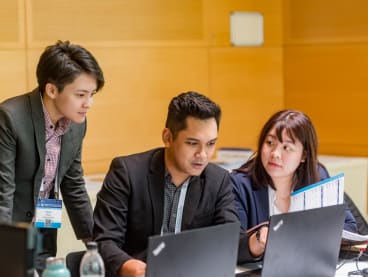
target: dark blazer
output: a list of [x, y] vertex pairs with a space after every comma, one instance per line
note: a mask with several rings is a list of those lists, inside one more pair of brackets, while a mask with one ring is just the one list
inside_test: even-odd
[[[231, 177], [233, 184], [233, 190], [235, 197], [235, 201], [237, 209], [241, 222], [242, 229], [246, 230], [269, 219], [269, 207], [268, 188], [258, 189], [253, 186], [250, 178], [246, 173], [236, 172], [235, 171], [231, 173]], [[346, 213], [344, 229], [354, 232], [357, 232], [356, 222], [349, 209], [347, 207]], [[323, 166], [319, 166], [319, 171], [321, 180], [325, 179], [329, 177], [327, 170]]]
[[[0, 104], [0, 220], [7, 222], [31, 222], [34, 216], [35, 206], [39, 193], [41, 182], [44, 175], [45, 141], [45, 123], [40, 93], [37, 89], [29, 93], [9, 99]], [[82, 238], [92, 237], [92, 228], [93, 224], [92, 209], [86, 190], [81, 163], [81, 152], [82, 142], [86, 129], [86, 124], [77, 124], [71, 123], [69, 130], [63, 135], [58, 172], [58, 182], [65, 206], [77, 237]]]
[[[122, 264], [133, 257], [144, 260], [149, 236], [160, 234], [163, 220], [165, 172], [164, 153], [164, 148], [159, 148], [146, 152], [124, 157], [118, 157], [113, 160], [100, 192], [98, 193], [96, 206], [94, 212], [94, 238], [99, 244], [101, 254], [105, 262], [106, 268], [113, 277]], [[239, 221], [235, 210], [229, 172], [213, 164], [209, 164], [200, 176], [191, 177], [183, 211], [182, 230], [197, 228], [229, 222]]]

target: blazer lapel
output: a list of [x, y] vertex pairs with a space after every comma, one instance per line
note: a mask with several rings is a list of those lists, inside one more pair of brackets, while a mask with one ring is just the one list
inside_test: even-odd
[[40, 160], [43, 163], [45, 155], [45, 122], [43, 110], [40, 93], [36, 88], [30, 95], [30, 100], [32, 115], [31, 114], [34, 127], [36, 143], [39, 156]]
[[57, 181], [58, 185], [60, 184], [62, 179], [65, 174], [67, 166], [69, 163], [71, 158], [71, 154], [75, 145], [79, 144], [80, 142], [75, 141], [75, 137], [73, 131], [73, 124], [72, 122], [69, 128], [66, 133], [62, 136], [61, 147], [60, 156], [59, 160]]
[[153, 222], [154, 234], [160, 234], [162, 226], [163, 221], [164, 199], [164, 185], [165, 179], [164, 181], [165, 172], [164, 153], [164, 149], [161, 149], [153, 154], [152, 160], [150, 166], [149, 182], [148, 186], [149, 192], [151, 198], [151, 202], [153, 214]]
[[40, 180], [35, 182], [34, 183], [34, 202], [38, 198], [41, 182], [44, 172], [45, 146], [46, 135], [45, 132], [45, 122], [40, 92], [39, 92], [38, 88], [31, 92], [29, 96], [30, 101], [31, 115], [34, 128], [34, 134], [37, 151], [36, 156], [38, 153], [39, 161], [40, 161], [35, 180]]
[[253, 191], [254, 197], [255, 208], [256, 214], [256, 218], [260, 221], [255, 223], [256, 224], [269, 220], [269, 208], [268, 193], [268, 189], [261, 189]]
[[197, 176], [192, 176], [190, 181], [185, 199], [185, 202], [183, 211], [182, 226], [182, 230], [186, 229], [191, 225], [193, 218], [196, 213], [199, 202], [202, 196], [203, 188], [203, 184], [204, 180]]

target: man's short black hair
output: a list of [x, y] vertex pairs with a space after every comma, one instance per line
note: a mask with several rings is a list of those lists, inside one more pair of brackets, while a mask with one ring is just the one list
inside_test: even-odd
[[187, 127], [186, 120], [189, 116], [190, 117], [203, 120], [212, 118], [216, 119], [217, 127], [219, 129], [220, 120], [221, 116], [221, 110], [220, 106], [207, 97], [197, 92], [190, 91], [182, 93], [172, 99], [169, 105], [168, 109], [168, 113], [166, 122], [165, 127], [169, 129], [175, 138], [179, 132]]

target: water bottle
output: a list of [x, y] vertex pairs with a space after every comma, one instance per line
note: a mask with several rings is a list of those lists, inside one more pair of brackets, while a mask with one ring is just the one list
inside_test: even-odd
[[87, 250], [82, 259], [80, 265], [80, 277], [104, 277], [105, 275], [104, 263], [99, 253], [98, 252], [97, 243], [95, 242], [88, 242], [87, 245]]
[[46, 259], [46, 267], [42, 274], [42, 277], [71, 277], [71, 276], [70, 272], [66, 266], [63, 258], [50, 257]]

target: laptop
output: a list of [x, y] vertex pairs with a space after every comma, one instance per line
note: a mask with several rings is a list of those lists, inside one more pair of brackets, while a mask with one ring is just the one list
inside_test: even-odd
[[216, 276], [227, 277], [234, 277], [236, 265], [239, 241], [240, 229], [240, 223], [236, 222], [183, 231], [176, 234], [172, 233], [159, 236], [150, 236], [148, 243], [146, 277], [212, 277]]
[[238, 273], [236, 277], [257, 276], [267, 277], [270, 276], [320, 276], [334, 276], [335, 274], [345, 216], [345, 205], [341, 204], [320, 208], [274, 215], [270, 217], [269, 229], [266, 247], [263, 262], [262, 269], [252, 270], [242, 273]]

